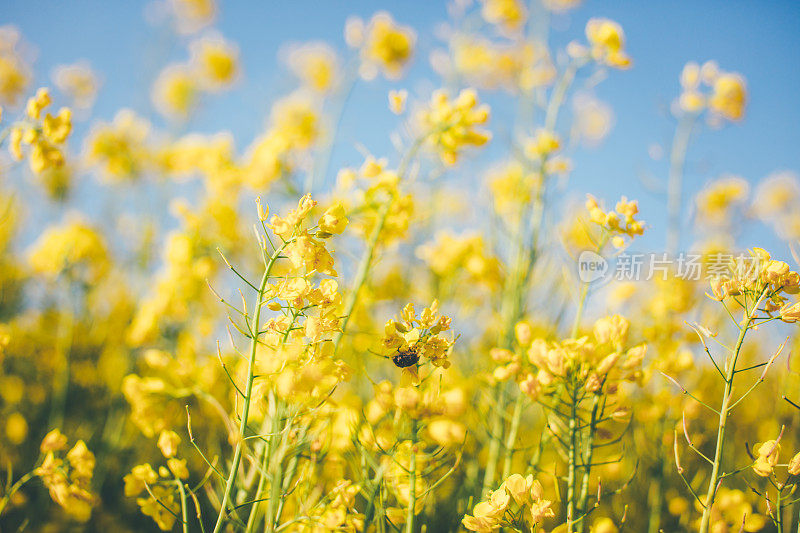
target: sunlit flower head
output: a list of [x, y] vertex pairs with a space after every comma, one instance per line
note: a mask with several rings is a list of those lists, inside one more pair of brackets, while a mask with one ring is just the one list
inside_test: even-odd
[[489, 23], [499, 26], [505, 31], [512, 32], [520, 29], [526, 21], [527, 13], [524, 3], [519, 0], [481, 0], [482, 5], [481, 12], [482, 17]]
[[797, 208], [800, 197], [800, 178], [792, 171], [780, 171], [772, 174], [760, 182], [756, 190], [752, 205], [757, 215], [765, 219], [769, 219]]
[[472, 36], [458, 36], [450, 41], [451, 51], [449, 55], [432, 55], [431, 62], [435, 69], [443, 75], [457, 74], [465, 77], [470, 84], [480, 88], [489, 90], [501, 88], [514, 92], [527, 92], [535, 88], [550, 84], [555, 76], [555, 70], [547, 49], [539, 43], [532, 41], [522, 41], [511, 43], [498, 43]]
[[32, 77], [29, 66], [18, 49], [21, 39], [19, 30], [13, 26], [8, 25], [0, 27], [0, 104], [9, 105], [16, 105], [27, 90]]
[[313, 99], [301, 92], [297, 92], [274, 103], [270, 118], [272, 126], [278, 134], [283, 136], [293, 145], [302, 148], [306, 148], [316, 141], [320, 133], [319, 114]]
[[735, 209], [743, 207], [747, 201], [749, 192], [749, 183], [744, 179], [737, 176], [726, 176], [712, 182], [698, 193], [696, 200], [698, 218], [706, 223], [717, 225], [729, 223], [736, 214]]
[[61, 65], [55, 68], [53, 72], [53, 80], [57, 88], [71, 99], [74, 105], [79, 108], [86, 108], [91, 107], [94, 102], [99, 86], [99, 81], [97, 76], [86, 61], [68, 65]]
[[32, 269], [37, 273], [50, 279], [54, 279], [61, 274], [69, 270], [73, 276], [86, 276], [86, 281], [95, 281], [106, 273], [109, 267], [108, 253], [104, 240], [94, 228], [78, 219], [64, 225], [56, 226], [47, 229], [32, 246], [29, 259]]
[[459, 153], [468, 146], [481, 146], [487, 143], [491, 137], [488, 132], [477, 127], [486, 123], [489, 117], [489, 108], [486, 104], [479, 105], [476, 91], [472, 89], [464, 89], [452, 100], [444, 90], [436, 90], [432, 96], [429, 107], [422, 111], [419, 116], [420, 127], [428, 145], [432, 146], [438, 153], [442, 161], [449, 166], [456, 163]]
[[[411, 28], [397, 24], [387, 12], [378, 12], [363, 29], [363, 42], [360, 46], [362, 62], [361, 75], [367, 79], [373, 79], [380, 70], [387, 78], [396, 79], [400, 77], [414, 52], [415, 34]], [[351, 32], [356, 32], [355, 28], [356, 22], [351, 22]], [[352, 42], [358, 42], [357, 37], [351, 37]]]
[[327, 92], [334, 88], [340, 75], [339, 70], [339, 63], [335, 50], [323, 41], [305, 44], [290, 50], [286, 58], [286, 63], [291, 70], [304, 86], [321, 93]]
[[727, 120], [738, 121], [743, 117], [747, 100], [747, 91], [744, 78], [740, 75], [736, 73], [722, 73], [715, 80], [712, 87], [713, 91], [709, 100], [709, 106], [711, 110]]
[[40, 174], [44, 171], [62, 167], [65, 161], [65, 151], [63, 145], [72, 131], [72, 111], [68, 108], [62, 108], [54, 115], [44, 110], [51, 105], [51, 98], [49, 89], [42, 87], [34, 95], [27, 100], [26, 111], [27, 120], [13, 125], [8, 131], [8, 149], [14, 159], [19, 160], [23, 159], [27, 153], [29, 166], [32, 172]]
[[167, 67], [160, 73], [153, 86], [151, 97], [156, 109], [165, 116], [178, 119], [186, 119], [196, 107], [198, 99], [198, 82], [195, 77], [192, 69], [185, 65], [179, 64], [174, 64]]
[[591, 146], [596, 145], [602, 141], [610, 132], [614, 122], [614, 113], [610, 106], [594, 97], [586, 94], [578, 94], [573, 100], [573, 105], [576, 130], [582, 140]]
[[203, 88], [212, 91], [218, 91], [227, 88], [237, 80], [240, 70], [237, 47], [218, 36], [213, 36], [194, 41], [190, 46], [192, 54], [191, 64], [196, 70]]
[[404, 112], [408, 95], [408, 91], [404, 90], [394, 90], [390, 91], [388, 96], [389, 100], [389, 107], [392, 113], [399, 115]]
[[130, 110], [122, 109], [116, 115], [112, 123], [99, 123], [94, 125], [85, 143], [85, 156], [89, 164], [100, 166], [104, 178], [112, 180], [131, 179], [138, 176], [141, 171], [149, 164], [150, 154], [146, 145], [146, 141], [150, 131], [150, 124]]
[[612, 20], [600, 18], [592, 18], [587, 23], [585, 33], [591, 48], [591, 55], [597, 62], [606, 65], [616, 68], [624, 69], [631, 67], [631, 59], [625, 52], [625, 39], [623, 31], [620, 25]]
[[216, 0], [168, 0], [171, 8], [175, 17], [175, 21], [176, 29], [181, 33], [187, 34], [194, 33], [212, 23], [216, 16], [217, 12]]

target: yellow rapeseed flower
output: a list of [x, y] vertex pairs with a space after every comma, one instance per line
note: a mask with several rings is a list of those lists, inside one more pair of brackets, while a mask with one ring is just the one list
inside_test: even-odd
[[625, 69], [631, 67], [631, 59], [625, 52], [625, 40], [623, 30], [619, 24], [608, 19], [598, 18], [593, 18], [588, 21], [586, 27], [586, 36], [590, 45], [592, 57], [599, 63], [616, 68]]
[[443, 163], [447, 165], [452, 165], [456, 163], [459, 155], [466, 146], [482, 146], [490, 140], [491, 136], [488, 132], [476, 127], [485, 124], [489, 117], [489, 107], [485, 104], [479, 106], [477, 92], [472, 89], [463, 89], [455, 99], [451, 99], [444, 90], [438, 90], [433, 93], [429, 106], [421, 112], [419, 119], [426, 143], [438, 153]]
[[190, 46], [192, 53], [191, 65], [197, 71], [200, 82], [204, 89], [214, 91], [225, 89], [235, 82], [239, 74], [240, 67], [238, 57], [238, 49], [233, 45], [220, 37], [216, 36], [204, 38], [194, 42]]
[[305, 86], [320, 93], [326, 93], [335, 87], [339, 77], [339, 62], [335, 51], [328, 44], [313, 42], [293, 49], [289, 52], [286, 62], [289, 67]]
[[374, 78], [378, 71], [382, 71], [387, 78], [398, 79], [413, 55], [415, 39], [415, 34], [411, 28], [396, 24], [391, 15], [385, 12], [381, 12], [374, 15], [370, 22], [363, 31], [363, 43], [361, 47], [362, 64], [361, 75], [368, 79]]
[[167, 67], [160, 73], [153, 86], [151, 96], [153, 103], [158, 111], [164, 115], [170, 117], [184, 119], [189, 116], [197, 104], [199, 86], [193, 71], [188, 65], [174, 64]]

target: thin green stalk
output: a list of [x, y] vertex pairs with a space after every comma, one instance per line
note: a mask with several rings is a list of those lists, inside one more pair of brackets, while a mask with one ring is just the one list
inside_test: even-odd
[[544, 448], [549, 437], [548, 433], [544, 431], [540, 436], [539, 442], [536, 449], [531, 458], [526, 469], [526, 475], [530, 474], [534, 474], [540, 471], [539, 466]]
[[[333, 341], [335, 355], [337, 353], [346, 330], [348, 323], [357, 303], [359, 294], [367, 279], [381, 234], [385, 226], [388, 215], [395, 200], [394, 194], [387, 201], [380, 206], [378, 213], [378, 220], [370, 236], [364, 253], [361, 258], [353, 284], [345, 302], [344, 311], [340, 329], [335, 335]], [[411, 162], [417, 154], [427, 136], [423, 135], [414, 142], [399, 164], [398, 174], [403, 180]]]
[[1, 517], [5, 508], [15, 493], [27, 482], [35, 476], [35, 471], [32, 471], [25, 474], [10, 487], [8, 493], [0, 501], [0, 515]]
[[747, 332], [757, 310], [758, 304], [763, 297], [765, 289], [753, 306], [752, 311], [747, 313], [745, 322], [741, 328], [733, 352], [732, 358], [726, 373], [722, 403], [719, 414], [718, 432], [714, 459], [706, 497], [704, 502], [705, 506], [700, 526], [699, 533], [708, 533], [710, 525], [711, 512], [720, 479], [720, 469], [728, 416], [729, 412], [729, 403], [731, 399], [736, 364]]
[[[272, 454], [274, 442], [277, 436], [277, 416], [274, 412], [270, 414], [271, 419], [270, 422], [269, 436], [263, 450], [259, 479], [254, 498], [255, 502], [251, 510], [246, 527], [245, 532], [248, 533], [252, 532], [257, 522], [260, 515], [260, 509], [268, 475], [269, 461]], [[274, 405], [274, 393], [270, 392], [270, 405]]]
[[589, 283], [583, 282], [581, 285], [578, 306], [576, 311], [576, 315], [572, 326], [570, 334], [570, 338], [576, 338], [578, 334], [581, 320], [583, 314], [588, 293]]
[[511, 473], [514, 450], [519, 429], [524, 403], [525, 394], [519, 393], [515, 402], [514, 409], [507, 439], [505, 445], [505, 452], [502, 479], [507, 479]]
[[[260, 517], [260, 508], [263, 501], [262, 497], [269, 474], [270, 459], [275, 449], [275, 439], [283, 434], [278, 425], [280, 418], [280, 409], [282, 405], [276, 396], [274, 390], [270, 390], [269, 395], [268, 411], [270, 419], [269, 437], [263, 447], [263, 453], [260, 468], [258, 464], [253, 467], [257, 469], [259, 480], [254, 499], [254, 503], [249, 516], [245, 531], [248, 533], [253, 530]], [[290, 333], [299, 315], [299, 311], [293, 311], [291, 322], [282, 336], [280, 344], [281, 349], [284, 347]]]
[[[507, 326], [503, 346], [510, 348], [513, 337], [513, 329], [517, 320], [522, 313], [523, 303], [523, 295], [527, 293], [527, 285], [536, 260], [536, 254], [544, 209], [543, 195], [544, 187], [540, 186], [537, 191], [531, 214], [531, 225], [530, 232], [532, 245], [527, 251], [523, 249], [521, 234], [518, 240], [518, 252], [515, 264], [515, 275], [509, 291], [513, 298], [506, 322]], [[496, 459], [491, 459], [499, 453], [501, 438], [500, 434], [503, 430], [502, 415], [505, 411], [505, 388], [503, 384], [497, 384], [500, 388], [497, 399], [499, 403], [503, 405], [503, 409], [495, 409], [492, 428], [492, 442], [490, 446], [490, 458], [482, 489], [484, 493], [493, 485]], [[518, 393], [505, 446], [505, 454], [503, 470], [503, 480], [509, 476], [513, 458], [513, 454], [522, 414], [524, 399], [522, 394]], [[521, 219], [520, 233], [523, 228]], [[528, 262], [523, 266], [523, 259]]]
[[64, 420], [70, 379], [70, 363], [72, 347], [74, 341], [75, 319], [73, 312], [68, 307], [59, 314], [56, 344], [56, 354], [59, 359], [59, 370], [53, 385], [53, 403], [48, 424], [48, 428], [62, 428]]
[[[648, 533], [659, 533], [660, 529], [661, 514], [664, 499], [663, 495], [665, 471], [665, 466], [667, 463], [664, 459], [664, 447], [660, 445], [657, 449], [656, 464], [652, 470], [652, 480], [649, 487], [648, 502], [649, 513], [648, 526]], [[659, 435], [663, 434], [666, 428], [664, 419], [659, 426]]]
[[577, 449], [577, 402], [576, 395], [573, 394], [569, 424], [568, 476], [567, 483], [567, 533], [574, 533], [575, 517], [575, 495], [576, 473]]
[[682, 118], [676, 130], [671, 149], [667, 196], [668, 225], [667, 242], [667, 251], [674, 254], [679, 246], [681, 230], [682, 185], [684, 174], [684, 167], [690, 138], [695, 123], [696, 115], [692, 114], [686, 114]]
[[417, 466], [416, 454], [417, 436], [417, 419], [411, 418], [411, 451], [409, 475], [409, 505], [407, 511], [405, 533], [414, 533], [414, 528], [416, 501], [416, 488]]
[[545, 129], [552, 132], [556, 126], [559, 113], [569, 88], [574, 80], [575, 76], [580, 65], [573, 61], [568, 65], [553, 92], [547, 108], [545, 120]]
[[[253, 506], [249, 515], [245, 530], [246, 533], [252, 532], [260, 514], [260, 505], [262, 502], [262, 496], [265, 490], [266, 481], [267, 477], [266, 472], [270, 455], [270, 445], [268, 444], [264, 448], [260, 464], [261, 472], [260, 470], [259, 480], [254, 497], [254, 501]], [[271, 441], [273, 437], [272, 434], [269, 439]]]
[[357, 303], [359, 294], [367, 278], [372, 263], [379, 239], [385, 225], [394, 198], [389, 198], [380, 208], [378, 214], [378, 220], [371, 234], [365, 250], [358, 267], [353, 286], [348, 294], [345, 304], [343, 317], [341, 323], [341, 328], [336, 333], [333, 340], [334, 353], [337, 353], [346, 330], [349, 321]]
[[332, 114], [333, 133], [317, 158], [311, 172], [307, 174], [304, 188], [306, 193], [312, 193], [315, 182], [324, 180], [328, 173], [331, 157], [335, 143], [342, 121], [344, 115], [344, 111], [352, 93], [355, 83], [358, 80], [357, 69], [350, 68], [348, 73], [344, 78], [342, 84], [343, 89], [340, 90], [334, 103], [334, 111]]
[[[500, 346], [507, 349], [512, 346], [514, 335], [514, 327], [521, 313], [522, 301], [521, 278], [523, 270], [523, 258], [525, 254], [524, 241], [524, 217], [520, 217], [519, 225], [514, 240], [514, 259], [508, 281], [504, 288], [501, 309], [501, 322], [505, 328], [500, 339]], [[499, 460], [501, 448], [504, 444], [503, 435], [505, 428], [504, 420], [506, 413], [506, 401], [507, 391], [505, 382], [500, 382], [495, 385], [495, 405], [491, 415], [490, 428], [490, 441], [487, 461], [481, 493], [481, 498], [494, 486], [497, 464]]]
[[285, 450], [285, 432], [283, 427], [280, 432], [280, 437], [277, 448], [272, 451], [268, 466], [270, 486], [267, 510], [265, 520], [265, 533], [272, 533], [275, 531], [277, 518], [277, 508], [280, 498], [283, 482], [283, 472], [282, 468]]
[[580, 514], [577, 525], [578, 532], [581, 533], [586, 525], [583, 519], [587, 510], [589, 481], [591, 472], [591, 465], [593, 458], [593, 449], [600, 402], [600, 395], [595, 395], [593, 399], [591, 416], [588, 431], [585, 453], [583, 460], [584, 468], [581, 485], [581, 490], [577, 506], [577, 510]]
[[485, 495], [493, 486], [502, 440], [502, 432], [504, 428], [503, 417], [505, 413], [506, 389], [504, 381], [496, 384], [496, 404], [492, 412], [492, 417], [490, 425], [491, 437], [488, 454], [488, 458], [481, 493], [481, 497]]
[[373, 482], [373, 489], [370, 498], [367, 499], [367, 507], [364, 515], [363, 530], [368, 531], [374, 517], [376, 507], [375, 502], [378, 498], [378, 494], [380, 490], [383, 478], [384, 471], [381, 467], [377, 472]]
[[[582, 282], [579, 292], [579, 299], [576, 313], [570, 333], [570, 338], [576, 338], [578, 334], [586, 302], [588, 296], [589, 284], [588, 282]], [[597, 246], [596, 252], [600, 254], [608, 241], [609, 237], [609, 234], [604, 234]]]
[[648, 527], [648, 533], [659, 533], [660, 529], [661, 510], [663, 505], [663, 475], [661, 466], [660, 464], [649, 486], [648, 503], [649, 510]]
[[230, 472], [224, 492], [217, 521], [213, 533], [219, 533], [225, 520], [228, 505], [239, 469], [247, 427], [254, 379], [255, 361], [257, 350], [260, 325], [260, 316], [264, 301], [264, 293], [274, 265], [282, 252], [293, 241], [289, 240], [283, 243], [272, 255], [266, 267], [257, 292], [256, 303], [251, 324], [252, 333], [250, 351], [248, 362], [247, 379], [240, 423], [239, 436], [235, 448]]
[[181, 508], [181, 513], [182, 529], [183, 533], [188, 533], [188, 525], [187, 502], [187, 497], [184, 485], [180, 479], [176, 478], [176, 482], [180, 494]]
[[[285, 505], [291, 482], [294, 477], [299, 461], [299, 454], [295, 454], [291, 458], [288, 463], [282, 486], [282, 493], [278, 505], [276, 515], [276, 522], [280, 523], [283, 510]], [[297, 441], [300, 442], [304, 440], [306, 435], [307, 427], [304, 427], [300, 429]]]
[[[525, 292], [522, 286], [529, 276], [536, 259], [536, 250], [544, 212], [543, 187], [540, 187], [534, 203], [532, 237], [533, 246], [527, 252], [527, 268], [521, 263], [525, 257], [523, 226], [524, 228], [524, 216], [520, 221], [520, 228], [516, 239], [514, 267], [511, 278], [503, 297], [503, 323], [507, 328], [502, 346], [508, 349], [513, 338], [513, 328], [521, 313], [522, 303]], [[491, 438], [489, 446], [488, 459], [481, 492], [483, 496], [493, 486], [500, 451], [503, 441], [504, 424], [503, 419], [506, 413], [506, 385], [500, 382], [495, 389], [496, 404], [491, 416], [490, 428]], [[555, 128], [560, 110], [580, 65], [572, 61], [567, 67], [552, 93], [545, 116], [545, 128], [551, 131]], [[519, 424], [518, 417], [512, 416], [511, 425]]]
[[[800, 514], [798, 514], [798, 521], [796, 533], [800, 533]], [[796, 507], [800, 507], [800, 506], [796, 505], [794, 506]]]

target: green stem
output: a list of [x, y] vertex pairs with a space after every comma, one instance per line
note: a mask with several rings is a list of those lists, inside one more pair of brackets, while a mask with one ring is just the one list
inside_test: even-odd
[[581, 320], [585, 308], [585, 304], [587, 297], [588, 293], [589, 283], [583, 282], [580, 289], [579, 300], [575, 318], [572, 326], [570, 334], [570, 338], [576, 338], [578, 334]]
[[593, 458], [593, 447], [598, 417], [598, 413], [600, 402], [600, 395], [596, 394], [593, 399], [591, 416], [588, 431], [585, 453], [583, 460], [584, 469], [581, 486], [581, 490], [577, 506], [577, 510], [580, 515], [577, 524], [577, 528], [579, 533], [583, 531], [585, 523], [583, 519], [587, 511], [589, 480], [590, 480], [591, 466]]
[[11, 486], [7, 494], [0, 501], [0, 515], [1, 517], [5, 508], [10, 501], [13, 496], [23, 485], [35, 476], [35, 471], [31, 471], [24, 475]]
[[187, 503], [187, 497], [184, 485], [180, 479], [176, 478], [176, 482], [180, 494], [181, 506], [181, 511], [182, 529], [183, 533], [188, 533], [188, 526]]
[[[254, 502], [246, 525], [245, 532], [248, 533], [252, 532], [261, 513], [260, 508], [261, 500], [265, 490], [266, 481], [267, 477], [266, 472], [270, 455], [270, 446], [268, 445], [264, 447], [264, 448], [261, 460], [261, 471], [259, 476], [259, 480], [254, 497], [255, 502]], [[270, 435], [270, 440], [273, 438]]]
[[[798, 521], [796, 533], [800, 533], [800, 514], [798, 514]], [[796, 504], [795, 503], [795, 508], [796, 508], [800, 507]]]
[[[532, 263], [529, 262], [527, 270], [523, 265], [525, 254], [524, 217], [521, 216], [514, 240], [514, 258], [508, 280], [504, 287], [501, 308], [501, 323], [504, 328], [501, 335], [500, 342], [501, 347], [508, 349], [512, 347], [514, 336], [514, 327], [521, 314], [523, 296], [522, 281], [529, 271]], [[494, 485], [497, 466], [503, 441], [503, 435], [505, 428], [504, 420], [506, 413], [506, 383], [500, 382], [495, 385], [495, 405], [491, 415], [490, 428], [490, 440], [487, 463], [480, 496], [483, 497]]]
[[[276, 438], [283, 435], [287, 428], [281, 429], [279, 425], [283, 404], [276, 396], [274, 389], [270, 389], [269, 396], [268, 411], [270, 424], [269, 431], [269, 436], [264, 446], [260, 469], [258, 470], [259, 481], [254, 498], [255, 502], [251, 511], [245, 531], [247, 533], [253, 530], [261, 515], [260, 509], [267, 479], [271, 474], [271, 459], [276, 447]], [[299, 311], [293, 311], [291, 322], [281, 338], [280, 349], [284, 347], [290, 333], [299, 315]], [[271, 498], [268, 503], [270, 516], [274, 516], [274, 504]]]
[[[582, 282], [579, 292], [579, 298], [578, 305], [570, 334], [570, 338], [576, 338], [578, 334], [582, 318], [585, 308], [585, 304], [588, 296], [589, 284], [588, 282]], [[609, 238], [609, 234], [605, 233], [597, 245], [596, 252], [597, 254], [601, 254]]]
[[345, 304], [343, 317], [341, 323], [341, 327], [335, 335], [333, 340], [334, 354], [337, 353], [346, 330], [346, 328], [357, 303], [359, 294], [367, 279], [368, 275], [380, 237], [393, 202], [394, 198], [392, 197], [379, 207], [378, 220], [371, 234], [365, 250], [359, 264], [353, 286], [348, 294]]
[[668, 220], [667, 251], [674, 254], [679, 246], [681, 230], [682, 185], [684, 174], [685, 161], [688, 149], [688, 145], [695, 122], [696, 114], [686, 114], [681, 120], [676, 130], [671, 149], [669, 175], [668, 179], [667, 202]]
[[[527, 269], [523, 262], [526, 258], [523, 233], [524, 217], [520, 217], [520, 228], [516, 237], [514, 269], [504, 292], [502, 309], [503, 323], [507, 328], [501, 344], [503, 348], [509, 348], [513, 339], [514, 325], [521, 315], [522, 303], [526, 291], [523, 286], [528, 279], [535, 261], [544, 210], [543, 194], [545, 186], [541, 185], [537, 193], [532, 212], [532, 244], [527, 254]], [[499, 383], [494, 391], [496, 404], [491, 416], [490, 428], [491, 434], [487, 463], [481, 493], [481, 497], [493, 486], [500, 450], [503, 440], [504, 425], [503, 421], [506, 411], [506, 395], [505, 384]], [[553, 131], [557, 123], [558, 116], [569, 88], [573, 82], [580, 65], [572, 61], [567, 67], [551, 95], [544, 122], [546, 130]], [[512, 424], [519, 423], [514, 416]]]
[[[518, 237], [517, 257], [515, 264], [515, 280], [510, 284], [511, 290], [507, 292], [512, 295], [513, 300], [506, 320], [507, 328], [503, 345], [510, 348], [513, 337], [513, 327], [522, 313], [523, 303], [523, 294], [527, 293], [526, 289], [533, 266], [536, 261], [536, 252], [538, 248], [538, 239], [542, 223], [543, 209], [543, 193], [544, 187], [540, 186], [537, 191], [532, 211], [531, 224], [531, 238], [532, 244], [526, 255], [522, 243], [522, 234]], [[503, 430], [502, 415], [505, 411], [505, 388], [503, 384], [498, 384], [498, 392], [497, 396], [498, 404], [503, 404], [503, 409], [495, 409], [492, 425], [492, 441], [490, 445], [490, 458], [482, 489], [484, 493], [492, 486], [494, 479], [496, 457], [499, 452], [501, 438], [500, 434]], [[513, 452], [521, 420], [524, 398], [522, 394], [518, 394], [516, 401], [507, 439], [505, 445], [505, 454], [503, 470], [503, 479], [507, 478], [510, 474], [513, 458]], [[523, 256], [527, 261], [527, 267], [522, 264]]]
[[[315, 163], [311, 171], [307, 175], [304, 188], [306, 193], [313, 192], [315, 181], [322, 181], [327, 176], [330, 165], [331, 158], [337, 135], [340, 129], [344, 113], [345, 108], [355, 86], [355, 82], [358, 80], [357, 71], [353, 72], [349, 72], [343, 79], [343, 89], [339, 91], [337, 100], [334, 103], [335, 107], [332, 115], [333, 133], [322, 150], [318, 157], [315, 158]], [[347, 69], [351, 71], [354, 69]]]
[[490, 426], [491, 438], [489, 447], [488, 458], [481, 493], [481, 497], [485, 496], [488, 491], [493, 487], [502, 440], [501, 434], [504, 429], [503, 419], [506, 409], [506, 388], [504, 382], [500, 382], [496, 386], [495, 392], [496, 396], [496, 404], [493, 410]]
[[764, 289], [750, 312], [746, 314], [746, 319], [744, 325], [740, 327], [740, 331], [733, 352], [732, 358], [727, 370], [721, 407], [719, 413], [718, 433], [712, 471], [704, 504], [705, 506], [700, 526], [699, 533], [708, 533], [710, 525], [711, 513], [720, 479], [720, 470], [728, 416], [729, 412], [729, 403], [731, 398], [736, 365], [745, 337], [765, 290]]
[[[395, 198], [394, 192], [380, 207], [378, 213], [378, 220], [371, 234], [365, 250], [359, 263], [355, 279], [352, 287], [345, 302], [344, 313], [340, 329], [333, 338], [334, 354], [338, 353], [339, 348], [347, 326], [358, 300], [358, 295], [367, 279], [379, 240]], [[411, 162], [416, 156], [427, 136], [423, 135], [414, 142], [399, 164], [398, 171], [399, 178], [403, 179]]]
[[257, 292], [256, 303], [251, 324], [252, 333], [250, 351], [248, 362], [247, 378], [239, 430], [239, 437], [236, 443], [230, 473], [226, 483], [218, 517], [213, 532], [219, 533], [225, 520], [232, 492], [238, 472], [242, 454], [244, 441], [246, 434], [254, 379], [255, 361], [257, 350], [260, 325], [260, 316], [264, 301], [264, 292], [273, 267], [281, 253], [294, 240], [290, 240], [283, 243], [281, 247], [275, 250], [266, 267]]
[[[294, 454], [287, 464], [286, 473], [283, 478], [282, 493], [278, 505], [276, 515], [276, 522], [280, 523], [281, 516], [285, 505], [291, 482], [294, 477], [299, 461], [299, 454]], [[307, 428], [305, 427], [300, 429], [297, 441], [300, 442], [305, 439]]]
[[648, 533], [659, 533], [661, 530], [660, 525], [661, 511], [663, 504], [663, 475], [659, 472], [657, 472], [651, 482], [648, 498], [649, 513], [648, 524]]
[[575, 505], [576, 466], [577, 454], [577, 400], [573, 393], [573, 400], [571, 403], [571, 412], [569, 422], [568, 476], [567, 483], [567, 533], [574, 533]]
[[280, 433], [280, 437], [277, 448], [271, 450], [271, 454], [268, 467], [270, 486], [267, 511], [265, 521], [265, 532], [270, 533], [275, 532], [278, 512], [277, 510], [283, 483], [283, 472], [282, 468], [285, 450], [285, 428], [281, 428]]
[[[659, 445], [655, 460], [656, 464], [652, 470], [652, 480], [650, 484], [648, 498], [649, 515], [648, 524], [648, 533], [659, 533], [660, 529], [661, 512], [663, 507], [663, 497], [665, 470], [666, 465], [664, 447]], [[662, 435], [666, 428], [666, 423], [662, 420], [659, 429], [658, 435]]]
[[53, 403], [48, 428], [62, 428], [64, 420], [70, 379], [70, 362], [72, 347], [74, 340], [75, 318], [73, 312], [67, 307], [59, 315], [56, 344], [56, 354], [59, 360], [59, 370], [53, 385]]
[[417, 436], [417, 419], [411, 418], [411, 451], [409, 475], [409, 504], [406, 516], [406, 524], [405, 533], [414, 533], [414, 528], [416, 501], [416, 488], [417, 466], [416, 454]]
[[505, 453], [502, 479], [507, 479], [511, 473], [514, 450], [519, 429], [524, 402], [524, 395], [520, 392], [517, 396], [507, 439], [505, 445]]
[[545, 129], [549, 131], [553, 131], [557, 124], [558, 115], [569, 88], [574, 80], [575, 76], [580, 65], [574, 61], [569, 63], [553, 92], [547, 108], [545, 120]]
[[[266, 482], [268, 478], [269, 460], [272, 454], [277, 432], [277, 415], [273, 412], [270, 416], [269, 436], [263, 450], [261, 465], [261, 469], [259, 473], [259, 479], [254, 498], [255, 502], [248, 518], [245, 531], [246, 533], [250, 533], [254, 528], [261, 514], [260, 510], [262, 497], [265, 491]], [[270, 405], [274, 405], [274, 394], [271, 390], [270, 395]]]
[[[378, 494], [381, 488], [381, 485], [383, 481], [383, 476], [384, 472], [382, 468], [378, 470], [373, 481], [373, 488], [371, 493], [371, 497], [367, 500], [367, 506], [364, 517], [363, 531], [370, 531], [369, 526], [370, 526], [375, 515], [375, 511], [376, 507], [375, 502], [378, 498]], [[383, 520], [379, 525], [381, 528]]]

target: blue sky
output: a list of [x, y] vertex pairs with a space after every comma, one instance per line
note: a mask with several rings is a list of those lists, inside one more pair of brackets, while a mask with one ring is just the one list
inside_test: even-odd
[[[597, 15], [614, 19], [625, 28], [628, 51], [636, 63], [630, 71], [612, 72], [595, 93], [615, 110], [616, 126], [600, 147], [577, 152], [569, 189], [577, 198], [587, 191], [610, 201], [623, 194], [639, 199], [643, 216], [655, 230], [645, 243], [654, 248], [663, 245], [665, 215], [662, 198], [645, 189], [638, 178], [645, 171], [662, 180], [666, 175], [666, 163], [648, 158], [648, 147], [657, 142], [668, 148], [675, 123], [666, 110], [677, 93], [679, 72], [686, 61], [715, 59], [723, 69], [740, 72], [747, 79], [750, 100], [744, 122], [715, 131], [703, 130], [690, 149], [687, 170], [687, 192], [694, 192], [711, 179], [725, 173], [739, 174], [754, 183], [776, 170], [800, 171], [800, 97], [800, 1], [699, 0], [617, 1], [587, 0], [578, 10], [556, 19], [553, 44], [563, 44], [574, 38], [581, 38], [586, 20]], [[416, 28], [420, 50], [408, 78], [395, 85], [382, 81], [360, 84], [345, 116], [341, 142], [334, 155], [334, 166], [359, 164], [354, 142], [361, 141], [375, 154], [392, 153], [388, 134], [398, 123], [386, 110], [386, 90], [394, 85], [411, 89], [433, 87], [422, 80], [432, 77], [426, 54], [439, 43], [433, 31], [447, 17], [445, 3], [424, 1], [319, 1], [303, 0], [262, 2], [221, 0], [216, 28], [243, 51], [244, 80], [234, 91], [212, 98], [190, 125], [193, 130], [209, 132], [231, 130], [241, 151], [261, 129], [271, 101], [292, 89], [291, 81], [277, 60], [277, 52], [284, 43], [323, 40], [342, 50], [342, 29], [347, 16], [354, 14], [367, 18], [379, 9], [390, 11], [398, 21]], [[47, 1], [5, 1], [0, 14], [0, 24], [14, 23], [37, 52], [35, 68], [39, 83], [46, 84], [53, 66], [86, 58], [105, 80], [92, 116], [109, 120], [121, 106], [130, 107], [153, 118], [147, 89], [160, 68], [170, 61], [185, 58], [184, 46], [164, 29], [147, 24], [144, 14], [148, 2], [95, 0]], [[744, 235], [743, 245], [750, 246], [763, 238], [760, 232]], [[502, 102], [491, 127], [502, 129]], [[78, 137], [87, 124], [77, 127]]]

